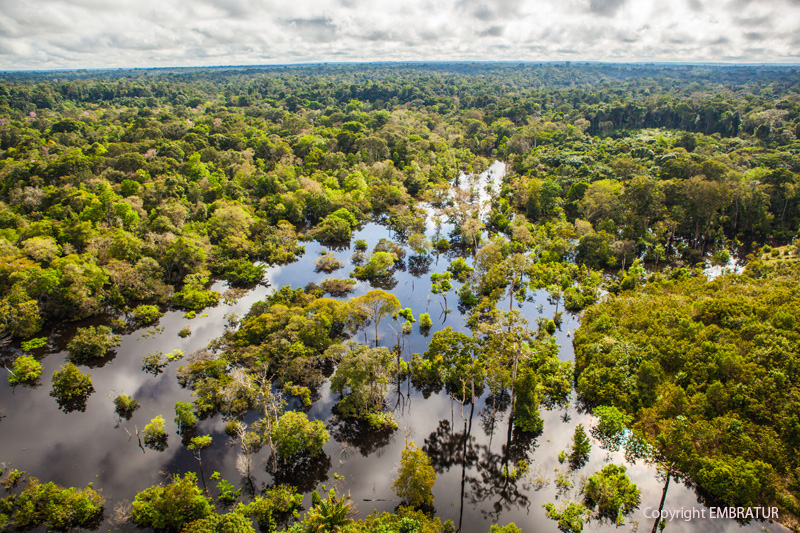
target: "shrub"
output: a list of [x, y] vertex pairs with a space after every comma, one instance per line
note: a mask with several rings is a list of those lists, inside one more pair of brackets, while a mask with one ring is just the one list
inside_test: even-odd
[[140, 406], [138, 401], [126, 394], [121, 394], [114, 399], [115, 411], [121, 418], [130, 419], [134, 411]]
[[420, 330], [428, 330], [433, 326], [432, 320], [429, 313], [422, 313], [419, 318], [419, 324]]
[[70, 358], [73, 362], [84, 362], [105, 357], [111, 348], [118, 346], [121, 342], [120, 337], [113, 334], [111, 328], [104, 326], [90, 326], [86, 328], [80, 328], [73, 337], [67, 346]]
[[165, 421], [161, 414], [152, 419], [150, 423], [145, 426], [143, 430], [144, 439], [143, 440], [145, 445], [154, 449], [162, 449], [166, 447], [167, 439], [168, 439], [165, 427]]
[[321, 452], [324, 445], [329, 439], [329, 434], [325, 427], [325, 423], [319, 420], [310, 421], [305, 413], [293, 411], [288, 411], [280, 417], [273, 437], [276, 443], [276, 452], [279, 457], [286, 458], [302, 453], [307, 453], [315, 457]]
[[238, 259], [228, 260], [224, 266], [223, 276], [229, 282], [231, 286], [237, 286], [248, 285], [260, 282], [263, 278], [268, 268], [264, 265], [257, 265], [248, 260], [249, 259]]
[[433, 505], [433, 496], [432, 491], [436, 478], [436, 474], [431, 464], [431, 460], [424, 451], [416, 447], [415, 442], [410, 442], [403, 451], [397, 478], [394, 483], [394, 488], [397, 495], [410, 505], [416, 507], [429, 507]]
[[175, 421], [180, 431], [188, 430], [194, 427], [197, 422], [197, 418], [194, 413], [192, 403], [183, 401], [178, 401], [175, 405], [175, 412], [176, 414]]
[[76, 410], [83, 411], [89, 395], [95, 391], [91, 379], [91, 375], [84, 375], [73, 363], [67, 363], [52, 375], [52, 388], [50, 395], [56, 399], [60, 407], [67, 412]]
[[328, 273], [332, 272], [344, 266], [344, 264], [340, 261], [332, 254], [325, 253], [315, 260], [314, 262], [317, 271], [322, 271]]
[[360, 280], [368, 280], [389, 275], [394, 265], [395, 260], [393, 255], [388, 252], [375, 252], [370, 258], [367, 264], [356, 268], [352, 276]]
[[623, 522], [625, 516], [638, 507], [640, 500], [640, 492], [636, 485], [632, 483], [626, 473], [626, 467], [611, 464], [606, 466], [600, 471], [590, 476], [585, 485], [585, 493], [587, 502], [597, 507], [598, 515], [602, 518], [606, 518], [615, 521], [618, 526]]
[[103, 497], [89, 485], [85, 489], [65, 488], [53, 483], [40, 484], [38, 479], [30, 477], [23, 492], [15, 498], [0, 500], [4, 504], [0, 512], [7, 515], [14, 527], [20, 530], [29, 530], [45, 524], [49, 530], [63, 531], [78, 528], [95, 529], [103, 515]]
[[213, 509], [208, 500], [197, 486], [195, 473], [189, 472], [182, 479], [178, 474], [174, 477], [171, 483], [165, 486], [153, 486], [137, 494], [132, 506], [132, 521], [141, 528], [151, 527], [155, 529], [166, 529], [177, 532], [182, 530], [185, 526], [191, 522], [209, 517], [213, 513]]
[[34, 338], [27, 341], [22, 342], [21, 345], [23, 351], [29, 352], [47, 345], [47, 337], [41, 337], [39, 338]]
[[31, 355], [22, 355], [15, 360], [12, 367], [12, 371], [8, 376], [9, 384], [13, 385], [27, 383], [33, 383], [41, 376], [43, 365]]
[[354, 290], [357, 282], [352, 279], [342, 279], [332, 278], [323, 280], [321, 287], [327, 293], [333, 296], [344, 296]]
[[132, 310], [132, 314], [133, 320], [136, 326], [144, 326], [152, 324], [158, 321], [164, 314], [154, 305], [140, 305]]

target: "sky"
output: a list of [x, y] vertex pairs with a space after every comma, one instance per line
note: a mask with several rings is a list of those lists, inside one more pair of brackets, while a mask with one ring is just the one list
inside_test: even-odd
[[256, 65], [319, 62], [418, 61], [540, 61], [800, 63], [800, 0], [398, 0], [34, 0], [0, 0], [0, 70], [80, 68], [126, 68], [187, 66]]

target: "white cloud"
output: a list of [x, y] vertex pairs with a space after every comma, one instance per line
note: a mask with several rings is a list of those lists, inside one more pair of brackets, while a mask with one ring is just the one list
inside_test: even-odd
[[561, 0], [408, 0], [401, 2], [354, 0], [297, 0], [289, 2], [274, 0], [83, 0], [0, 0], [0, 69], [139, 67], [281, 63], [327, 61], [427, 60], [475, 60], [710, 61], [799, 62], [800, 0]]

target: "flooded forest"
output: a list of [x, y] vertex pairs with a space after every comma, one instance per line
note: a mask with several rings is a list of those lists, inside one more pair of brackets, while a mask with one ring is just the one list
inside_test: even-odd
[[800, 169], [800, 68], [790, 67], [586, 64], [399, 63], [388, 64], [0, 73], [0, 460], [0, 531], [49, 531], [490, 533], [611, 531], [732, 532], [800, 530]]

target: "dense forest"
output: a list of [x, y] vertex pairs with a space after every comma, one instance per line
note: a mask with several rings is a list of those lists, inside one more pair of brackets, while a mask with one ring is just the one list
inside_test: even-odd
[[[800, 515], [800, 310], [797, 232], [800, 227], [800, 68], [656, 65], [435, 63], [8, 73], [0, 74], [0, 353], [10, 388], [45, 386], [43, 360], [62, 353], [48, 392], [63, 413], [83, 413], [95, 388], [86, 367], [98, 372], [135, 330], [158, 336], [159, 319], [175, 310], [200, 328], [207, 310], [244, 296], [275, 267], [293, 264], [319, 244], [312, 271], [325, 275], [321, 282], [274, 288], [241, 316], [230, 315], [207, 346], [187, 355], [169, 346], [142, 359], [142, 372], [177, 380], [185, 394], [172, 415], [157, 416], [134, 432], [142, 451], [168, 448], [168, 423], [198, 465], [150, 487], [132, 487], [125, 523], [167, 531], [387, 531], [472, 531], [467, 524], [438, 519], [431, 492], [438, 474], [483, 454], [472, 436], [474, 416], [505, 446], [470, 490], [498, 495], [506, 506], [523, 499], [518, 481], [530, 476], [532, 444], [543, 431], [542, 412], [577, 404], [596, 425], [577, 425], [556, 486], [580, 485], [580, 494], [535, 510], [563, 531], [580, 531], [588, 521], [621, 525], [641, 503], [623, 464], [609, 464], [581, 481], [574, 478], [589, 458], [591, 443], [654, 466], [665, 477], [693, 486], [705, 505], [778, 505], [782, 524], [796, 529]], [[417, 446], [407, 437], [402, 456], [388, 462], [400, 508], [355, 520], [349, 495], [323, 484], [332, 468], [323, 446], [369, 435], [358, 450], [366, 456], [402, 433], [387, 396], [413, 389], [424, 398], [444, 395], [465, 422], [462, 435], [451, 426]], [[4, 465], [0, 529], [98, 527], [111, 515], [101, 490], [60, 486]], [[213, 437], [196, 429], [212, 420], [224, 420], [225, 436], [240, 452], [241, 487], [207, 474]], [[429, 290], [425, 309], [410, 308], [396, 278], [403, 271]], [[560, 356], [556, 335], [569, 316], [578, 319], [574, 363]], [[110, 398], [120, 423], [130, 420], [143, 398], [120, 393]], [[329, 394], [337, 397], [329, 423], [311, 414]], [[356, 235], [371, 223], [388, 230], [373, 246]], [[524, 314], [523, 305], [546, 297], [553, 313]], [[496, 183], [477, 183], [474, 176], [491, 174], [495, 160], [506, 164]], [[415, 330], [425, 342], [416, 354], [405, 344]], [[271, 482], [259, 488], [252, 472], [259, 467]], [[507, 435], [495, 436], [495, 427], [506, 415]], [[494, 532], [520, 531], [511, 524], [492, 526]], [[348, 276], [341, 254], [345, 250], [353, 267]], [[194, 334], [188, 324], [177, 334], [184, 339]]]

